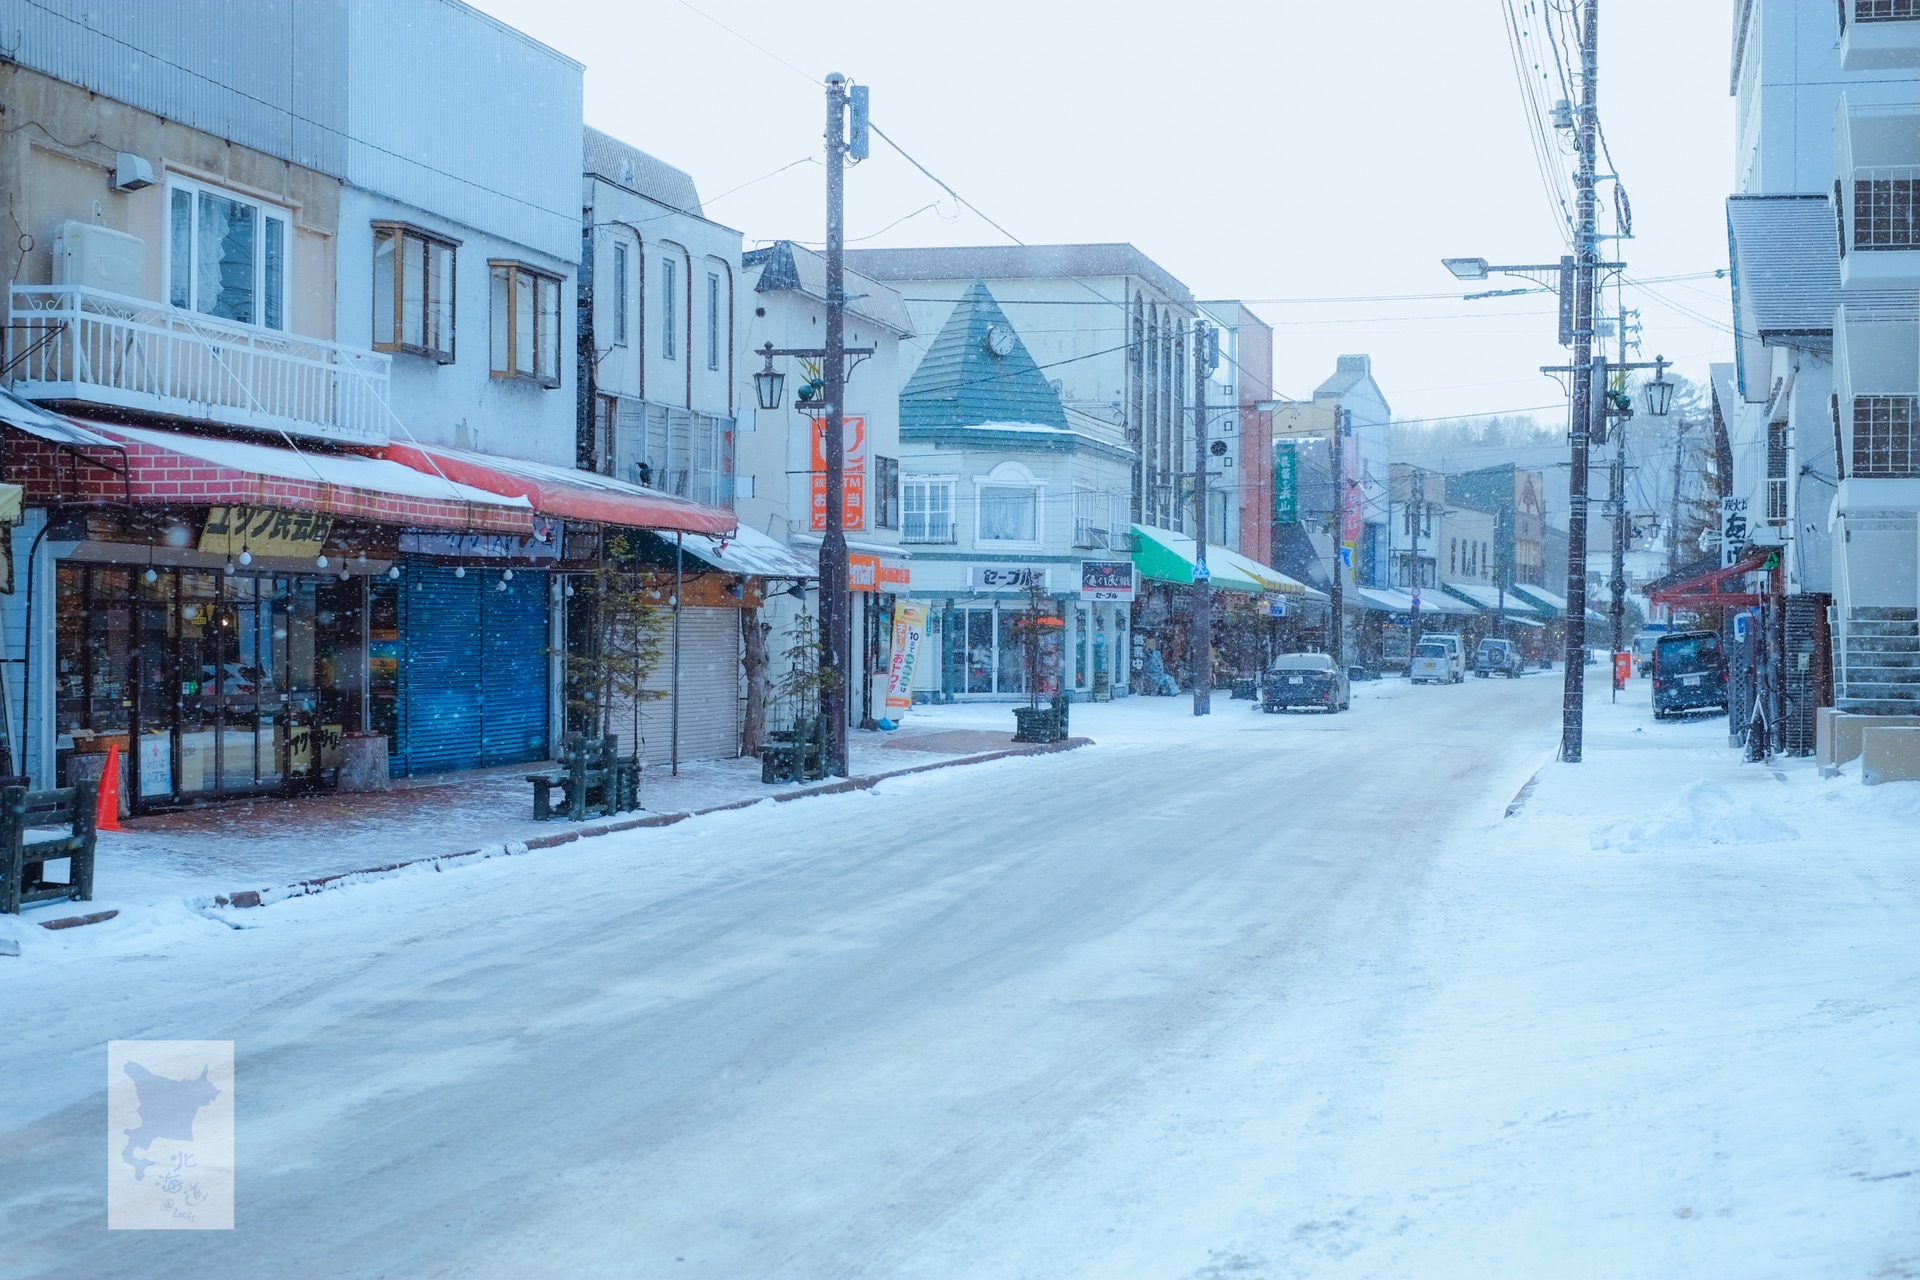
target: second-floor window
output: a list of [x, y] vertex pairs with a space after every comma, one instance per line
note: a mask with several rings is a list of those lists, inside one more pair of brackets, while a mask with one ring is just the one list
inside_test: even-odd
[[396, 224], [376, 224], [374, 229], [373, 286], [373, 344], [376, 349], [405, 351], [427, 356], [445, 365], [454, 361], [454, 290], [455, 244], [410, 227]]
[[550, 389], [559, 385], [561, 281], [557, 278], [520, 263], [494, 260], [490, 263], [491, 371], [494, 377], [526, 378]]
[[285, 329], [286, 279], [290, 217], [286, 211], [215, 188], [177, 182], [170, 189], [169, 238], [169, 300], [173, 306], [241, 324]]
[[1039, 491], [1036, 486], [1025, 484], [980, 483], [977, 490], [978, 526], [976, 541], [983, 543], [1000, 542], [1034, 545], [1039, 543]]
[[613, 329], [613, 341], [620, 346], [628, 343], [629, 319], [628, 250], [624, 243], [617, 243], [613, 246], [611, 287], [614, 308]]
[[905, 477], [902, 481], [902, 541], [918, 543], [952, 543], [956, 541], [954, 514], [956, 485], [954, 480], [922, 477]]
[[901, 491], [899, 460], [875, 455], [876, 492], [874, 496], [875, 527], [879, 529], [898, 529], [900, 525]]
[[709, 273], [707, 277], [707, 369], [718, 370], [720, 358], [721, 328], [721, 281], [718, 273]]
[[1854, 231], [1852, 247], [1857, 250], [1902, 250], [1920, 247], [1920, 170], [1904, 167], [1881, 171], [1867, 170], [1869, 177], [1856, 177], [1854, 184]]
[[678, 305], [677, 272], [678, 264], [669, 259], [662, 263], [662, 358], [671, 360], [677, 358], [678, 334]]

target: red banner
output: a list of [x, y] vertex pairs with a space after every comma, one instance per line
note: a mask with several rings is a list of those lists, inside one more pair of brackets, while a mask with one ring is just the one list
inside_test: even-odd
[[[864, 465], [866, 453], [864, 417], [850, 415], [843, 418], [843, 528], [854, 530], [864, 529]], [[827, 498], [824, 440], [826, 420], [816, 416], [812, 419], [811, 448], [811, 528], [815, 531], [825, 531]]]

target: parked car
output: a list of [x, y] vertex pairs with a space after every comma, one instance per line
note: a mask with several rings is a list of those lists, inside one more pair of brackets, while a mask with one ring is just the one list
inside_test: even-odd
[[1345, 711], [1350, 704], [1349, 676], [1325, 653], [1292, 653], [1275, 656], [1267, 672], [1262, 699], [1263, 711], [1270, 713], [1294, 708], [1320, 707], [1330, 712]]
[[1652, 702], [1655, 718], [1662, 719], [1676, 713], [1708, 707], [1726, 708], [1728, 701], [1728, 684], [1725, 654], [1718, 633], [1704, 630], [1662, 634], [1655, 640], [1652, 661]]
[[1456, 633], [1433, 633], [1421, 635], [1420, 643], [1438, 643], [1447, 647], [1452, 671], [1450, 679], [1454, 682], [1464, 681], [1468, 667], [1468, 650], [1463, 637]]
[[1633, 637], [1630, 646], [1636, 674], [1644, 677], [1650, 674], [1653, 658], [1655, 642], [1663, 635], [1668, 633], [1669, 629], [1663, 626], [1655, 627], [1651, 626], [1643, 629]]
[[1475, 652], [1474, 669], [1476, 676], [1486, 678], [1497, 674], [1510, 678], [1518, 678], [1523, 668], [1523, 658], [1519, 651], [1506, 639], [1488, 638], [1481, 641]]
[[1409, 669], [1410, 682], [1414, 684], [1453, 682], [1453, 666], [1451, 654], [1445, 643], [1424, 639], [1415, 646]]

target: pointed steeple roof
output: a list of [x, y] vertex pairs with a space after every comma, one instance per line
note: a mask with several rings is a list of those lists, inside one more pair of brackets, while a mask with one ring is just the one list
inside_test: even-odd
[[901, 429], [980, 426], [986, 424], [1034, 424], [1066, 430], [1068, 425], [1062, 402], [981, 278], [976, 278], [928, 349], [900, 397]]

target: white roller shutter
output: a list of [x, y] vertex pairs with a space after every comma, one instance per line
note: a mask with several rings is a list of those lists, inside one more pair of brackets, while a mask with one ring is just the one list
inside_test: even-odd
[[[680, 651], [678, 754], [681, 761], [735, 758], [739, 753], [743, 688], [739, 609], [686, 607], [679, 613]], [[661, 611], [665, 629], [662, 659], [648, 685], [662, 693], [642, 708], [643, 757], [650, 767], [669, 764], [673, 754], [673, 614]]]

